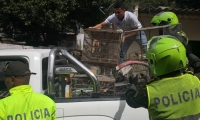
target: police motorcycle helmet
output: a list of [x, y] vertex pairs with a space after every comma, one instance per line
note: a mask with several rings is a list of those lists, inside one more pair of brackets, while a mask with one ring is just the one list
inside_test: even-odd
[[[171, 28], [173, 28], [171, 29], [175, 28], [176, 25], [173, 25], [171, 24], [178, 24], [179, 22], [178, 18], [175, 13], [171, 12], [161, 12], [159, 13], [152, 18], [150, 22], [153, 26], [160, 26], [167, 25], [172, 25]], [[187, 45], [189, 40], [188, 39], [188, 38], [184, 32], [182, 31], [177, 32], [178, 35], [182, 37], [183, 38], [179, 38], [179, 39], [185, 46]], [[176, 35], [175, 37], [177, 37]]]
[[172, 12], [161, 12], [159, 13], [153, 17], [150, 23], [155, 26], [159, 26], [173, 24], [178, 24], [179, 22], [178, 17]]
[[155, 36], [150, 39], [147, 44], [146, 56], [149, 64], [150, 65], [150, 69], [154, 77], [156, 77], [167, 74], [168, 73], [179, 70], [186, 67], [187, 59], [186, 54], [186, 50], [184, 46], [176, 37], [169, 35], [162, 35], [158, 36]]

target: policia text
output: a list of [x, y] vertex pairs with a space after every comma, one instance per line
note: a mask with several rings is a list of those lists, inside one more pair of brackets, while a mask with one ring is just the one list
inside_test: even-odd
[[[26, 113], [11, 115], [7, 116], [7, 120], [30, 120], [39, 119], [46, 118], [50, 117], [50, 113], [48, 109], [46, 108], [42, 109], [38, 109], [28, 112], [30, 113]], [[26, 116], [30, 116], [30, 118], [28, 117]]]
[[197, 88], [193, 89], [191, 89], [187, 91], [188, 90], [181, 92], [179, 92], [176, 94], [165, 95], [161, 97], [155, 97], [153, 98], [154, 102], [156, 108], [158, 108], [159, 105], [163, 105], [163, 106], [167, 107], [171, 105], [175, 105], [180, 104], [184, 102], [187, 102], [191, 100], [199, 99], [200, 97], [199, 89]]

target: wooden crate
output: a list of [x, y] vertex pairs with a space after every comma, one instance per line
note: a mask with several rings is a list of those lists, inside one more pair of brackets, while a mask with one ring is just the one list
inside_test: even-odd
[[84, 62], [91, 63], [100, 63], [109, 64], [118, 65], [120, 56], [121, 44], [122, 32], [118, 31], [110, 30], [100, 30], [90, 29], [86, 29], [84, 35], [84, 41], [83, 46], [82, 59], [80, 59]]

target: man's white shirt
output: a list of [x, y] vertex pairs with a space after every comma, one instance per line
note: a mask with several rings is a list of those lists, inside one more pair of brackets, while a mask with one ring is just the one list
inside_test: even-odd
[[111, 24], [112, 22], [116, 27], [117, 25], [118, 29], [122, 29], [123, 31], [127, 31], [132, 30], [136, 28], [142, 28], [142, 26], [140, 22], [138, 21], [137, 16], [132, 13], [133, 12], [125, 11], [124, 18], [122, 21], [117, 18], [115, 14], [110, 15], [105, 21], [107, 24]]

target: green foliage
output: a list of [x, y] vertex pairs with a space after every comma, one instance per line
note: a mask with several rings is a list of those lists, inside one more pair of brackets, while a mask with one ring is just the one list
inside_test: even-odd
[[1, 8], [0, 9], [0, 24], [1, 26], [5, 26], [11, 24], [15, 27], [19, 29], [27, 28], [32, 29], [41, 29], [48, 28], [57, 30], [61, 30], [62, 29], [62, 25], [65, 21], [65, 19], [69, 13], [69, 11], [75, 9], [75, 0], [1, 0], [0, 3]]

